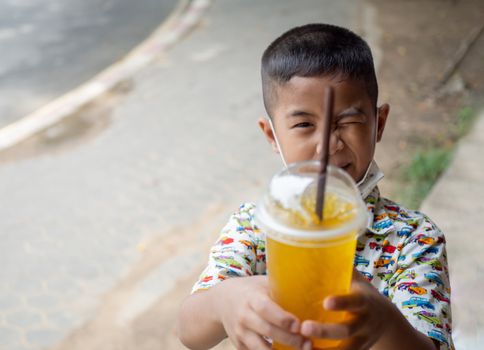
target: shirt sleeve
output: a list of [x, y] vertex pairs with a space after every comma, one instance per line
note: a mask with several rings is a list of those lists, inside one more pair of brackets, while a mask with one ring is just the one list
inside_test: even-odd
[[440, 343], [440, 350], [447, 350], [454, 349], [451, 333], [450, 287], [444, 235], [429, 218], [424, 217], [418, 226], [406, 242], [401, 252], [396, 273], [390, 284], [389, 297], [411, 324], [415, 328], [429, 337], [436, 340]]
[[265, 245], [259, 231], [253, 222], [253, 215], [254, 205], [250, 204], [243, 204], [236, 213], [231, 216], [228, 222], [222, 230], [218, 239], [212, 247], [209, 254], [208, 264], [201, 274], [198, 280], [192, 288], [192, 293], [210, 288], [228, 278], [233, 277], [243, 277], [261, 273], [258, 261], [265, 262]]

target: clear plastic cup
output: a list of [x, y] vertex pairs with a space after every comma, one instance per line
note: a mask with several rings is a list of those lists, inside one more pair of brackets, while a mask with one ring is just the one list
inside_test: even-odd
[[[344, 312], [335, 312], [323, 310], [323, 301], [327, 296], [349, 293], [357, 235], [365, 228], [368, 218], [366, 208], [354, 181], [347, 173], [337, 168], [328, 165], [323, 222], [315, 214], [317, 183], [320, 166], [319, 161], [308, 161], [293, 164], [274, 176], [270, 183], [269, 190], [258, 204], [255, 215], [256, 224], [266, 233], [266, 255], [268, 276], [272, 298], [284, 309], [294, 314], [302, 320], [314, 320], [326, 323], [335, 323], [342, 322], [346, 316]], [[313, 347], [319, 349], [330, 349], [338, 346], [341, 341], [325, 339], [313, 339]], [[279, 349], [291, 349], [275, 342], [272, 348]]]

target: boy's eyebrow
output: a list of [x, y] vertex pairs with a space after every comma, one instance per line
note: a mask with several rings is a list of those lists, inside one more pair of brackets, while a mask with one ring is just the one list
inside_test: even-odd
[[288, 114], [289, 117], [293, 117], [308, 116], [312, 116], [312, 117], [316, 116], [315, 114], [302, 110], [294, 110]]
[[[335, 115], [335, 119], [339, 119], [350, 116], [359, 115], [366, 115], [363, 110], [358, 107], [350, 107], [339, 113], [340, 114]], [[288, 117], [317, 117], [317, 114], [312, 113], [307, 111], [297, 109], [293, 111], [291, 111], [288, 115]]]
[[363, 110], [357, 107], [351, 107], [344, 110], [337, 115], [336, 116], [338, 119], [349, 116], [358, 115], [366, 115]]
[[361, 108], [355, 107], [350, 107], [341, 112], [334, 116], [336, 120], [341, 119], [345, 117], [349, 117], [357, 115], [364, 115], [366, 118], [366, 114]]

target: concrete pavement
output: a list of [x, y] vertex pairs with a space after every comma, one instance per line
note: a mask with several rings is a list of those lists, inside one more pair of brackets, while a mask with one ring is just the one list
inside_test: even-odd
[[[260, 90], [259, 61], [263, 49], [276, 35], [293, 26], [316, 21], [333, 23], [359, 30], [361, 10], [356, 0], [332, 1], [305, 0], [296, 2], [287, 0], [255, 1], [236, 0], [215, 2], [198, 29], [154, 64], [134, 76], [123, 93], [112, 92], [107, 105], [80, 113], [29, 141], [35, 152], [23, 151], [24, 144], [13, 150], [10, 158], [0, 164], [0, 195], [2, 206], [0, 261], [0, 350], [11, 350], [51, 348], [57, 344], [56, 349], [181, 349], [172, 333], [177, 307], [206, 260], [207, 249], [228, 216], [241, 202], [256, 200], [271, 175], [281, 165], [259, 133], [255, 122], [263, 113]], [[102, 123], [93, 133], [90, 123]]]
[[0, 128], [24, 116], [89, 79], [107, 66], [118, 60], [154, 30], [173, 10], [177, 2], [173, 0], [163, 1], [143, 0], [134, 2], [129, 0], [111, 0], [107, 1], [87, 0], [80, 2], [72, 2], [60, 0], [34, 1], [7, 0], [0, 2], [0, 74]]
[[484, 146], [484, 110], [479, 116], [475, 125], [470, 133], [460, 141], [452, 163], [433, 189], [431, 193], [422, 205], [422, 211], [431, 217], [446, 234], [452, 293], [452, 306], [454, 330], [454, 340], [457, 349], [462, 350], [484, 349], [484, 303], [482, 299], [482, 292], [484, 285], [484, 265], [482, 260], [484, 245], [484, 236], [482, 228], [482, 220], [484, 216], [484, 158], [483, 154]]

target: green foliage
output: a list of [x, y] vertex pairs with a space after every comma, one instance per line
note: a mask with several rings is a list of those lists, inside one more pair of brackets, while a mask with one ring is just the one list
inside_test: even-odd
[[465, 135], [470, 129], [473, 124], [474, 119], [475, 121], [476, 114], [474, 110], [470, 107], [466, 106], [466, 107], [461, 108], [457, 115], [456, 134], [457, 137], [459, 138]]
[[427, 150], [423, 150], [416, 152], [410, 163], [403, 171], [403, 179], [406, 185], [401, 194], [401, 200], [403, 204], [411, 208], [418, 208], [428, 194], [439, 177], [449, 165], [453, 155], [453, 149], [444, 149], [432, 148]]
[[410, 208], [418, 208], [429, 193], [435, 183], [451, 162], [457, 141], [469, 132], [477, 115], [472, 107], [466, 106], [460, 109], [456, 116], [455, 122], [450, 125], [448, 131], [448, 136], [438, 144], [427, 144], [427, 148], [416, 151], [410, 163], [402, 169], [401, 174], [404, 185], [403, 189], [397, 196], [400, 202]]
[[418, 182], [422, 181], [429, 182], [435, 181], [442, 172], [442, 171], [446, 169], [451, 159], [451, 150], [439, 149], [431, 149], [424, 151], [420, 151], [415, 154], [408, 168], [406, 169], [405, 176], [410, 182]]

